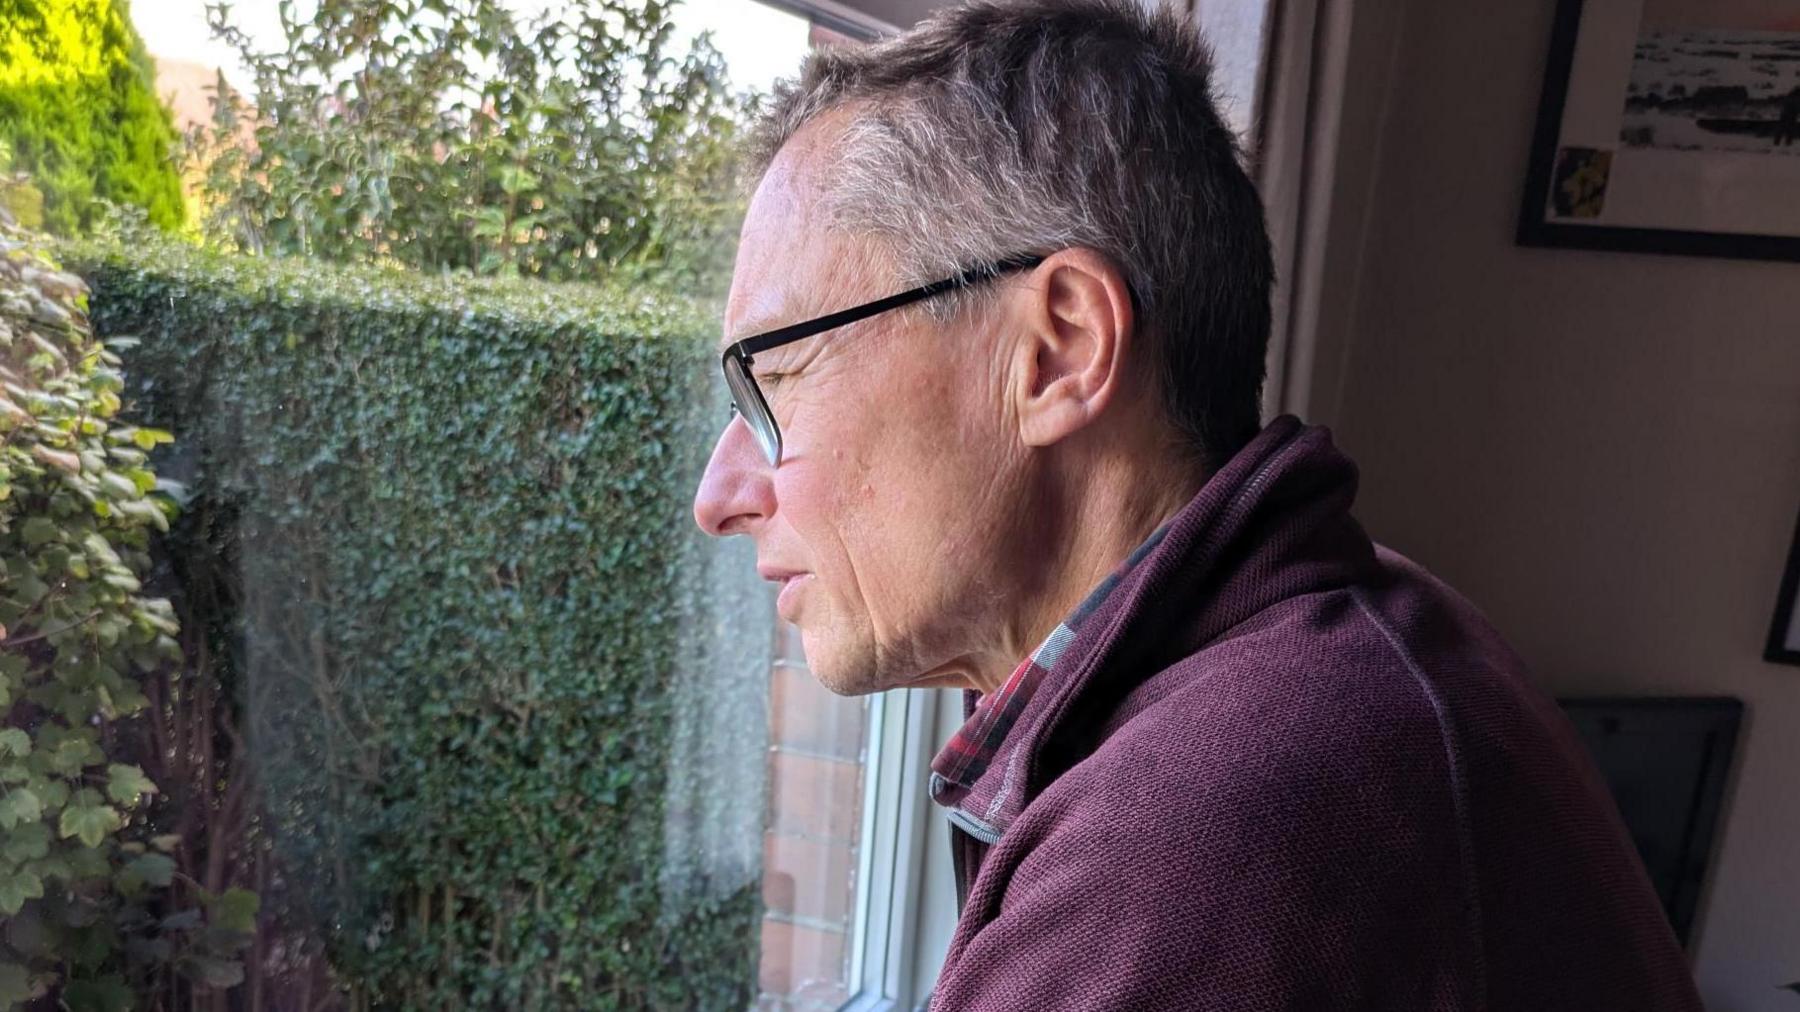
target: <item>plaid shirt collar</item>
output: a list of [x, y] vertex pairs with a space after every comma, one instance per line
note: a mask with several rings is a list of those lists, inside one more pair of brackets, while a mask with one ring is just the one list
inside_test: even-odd
[[[1049, 679], [1063, 673], [1058, 664], [1065, 658], [1079, 628], [1133, 569], [1161, 542], [1173, 519], [1160, 525], [1021, 663], [997, 691], [981, 697], [963, 725], [933, 760], [929, 786], [932, 799], [947, 808], [949, 819], [988, 844], [996, 841], [1020, 805], [1011, 790], [1022, 759], [1016, 742], [1008, 744], [1007, 737], [1039, 687]], [[982, 776], [999, 762], [1005, 773], [999, 778]]]

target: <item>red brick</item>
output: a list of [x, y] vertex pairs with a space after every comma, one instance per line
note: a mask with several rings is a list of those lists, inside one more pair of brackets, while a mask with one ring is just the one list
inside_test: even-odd
[[859, 763], [784, 752], [777, 748], [769, 752], [769, 830], [783, 834], [804, 836], [815, 840], [853, 843], [861, 821], [861, 798], [862, 768]]
[[846, 935], [768, 918], [762, 922], [760, 985], [762, 991], [785, 996], [800, 992], [811, 993], [823, 986], [842, 981], [846, 973]]
[[838, 696], [821, 686], [806, 670], [778, 663], [771, 673], [771, 740], [776, 744], [826, 756], [849, 760], [860, 760], [866, 724], [867, 699]]
[[854, 898], [855, 850], [848, 843], [829, 843], [771, 833], [765, 835], [763, 894], [766, 907], [771, 911], [848, 927]]
[[811, 49], [840, 47], [851, 48], [858, 47], [864, 44], [860, 39], [839, 32], [815, 22], [809, 26], [808, 44]]

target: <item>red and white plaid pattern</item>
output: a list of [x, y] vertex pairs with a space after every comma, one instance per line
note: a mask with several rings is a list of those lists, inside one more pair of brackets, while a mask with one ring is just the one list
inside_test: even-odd
[[1017, 667], [1000, 689], [981, 698], [965, 723], [933, 760], [929, 791], [934, 801], [950, 809], [950, 818], [977, 837], [991, 843], [1004, 829], [1003, 807], [1013, 778], [1010, 769], [1000, 780], [982, 777], [1003, 753], [1012, 758], [1005, 739], [1039, 686], [1054, 672], [1083, 622], [1165, 535], [1170, 524], [1166, 520], [1084, 599], [1074, 612], [1054, 629], [1041, 645]]

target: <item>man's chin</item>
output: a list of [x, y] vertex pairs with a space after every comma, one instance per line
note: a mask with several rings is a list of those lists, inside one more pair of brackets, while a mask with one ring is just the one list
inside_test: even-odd
[[945, 665], [919, 670], [920, 665], [897, 663], [899, 655], [891, 650], [885, 654], [886, 665], [877, 662], [885, 655], [863, 639], [834, 637], [830, 633], [798, 625], [801, 645], [808, 669], [818, 683], [836, 695], [848, 697], [864, 696], [893, 689], [910, 688], [968, 688], [971, 683], [962, 667]]
[[865, 696], [903, 685], [877, 669], [868, 651], [853, 649], [802, 629], [801, 642], [808, 669], [818, 683], [836, 695], [847, 697]]
[[830, 668], [821, 668], [809, 665], [809, 669], [817, 682], [832, 693], [843, 697], [857, 697], [871, 694], [889, 687], [881, 684], [864, 674], [843, 677]]

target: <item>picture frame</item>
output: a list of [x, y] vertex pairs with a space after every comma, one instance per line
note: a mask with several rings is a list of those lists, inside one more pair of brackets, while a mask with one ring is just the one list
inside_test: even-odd
[[1577, 697], [1558, 700], [1610, 791], [1679, 942], [1690, 947], [1699, 905], [1726, 802], [1729, 777], [1745, 713], [1743, 701], [1733, 697]]
[[1796, 520], [1795, 531], [1784, 569], [1763, 659], [1769, 662], [1800, 665], [1800, 519]]
[[1521, 245], [1773, 260], [1800, 261], [1800, 10], [1789, 0], [1558, 0], [1516, 238]]

